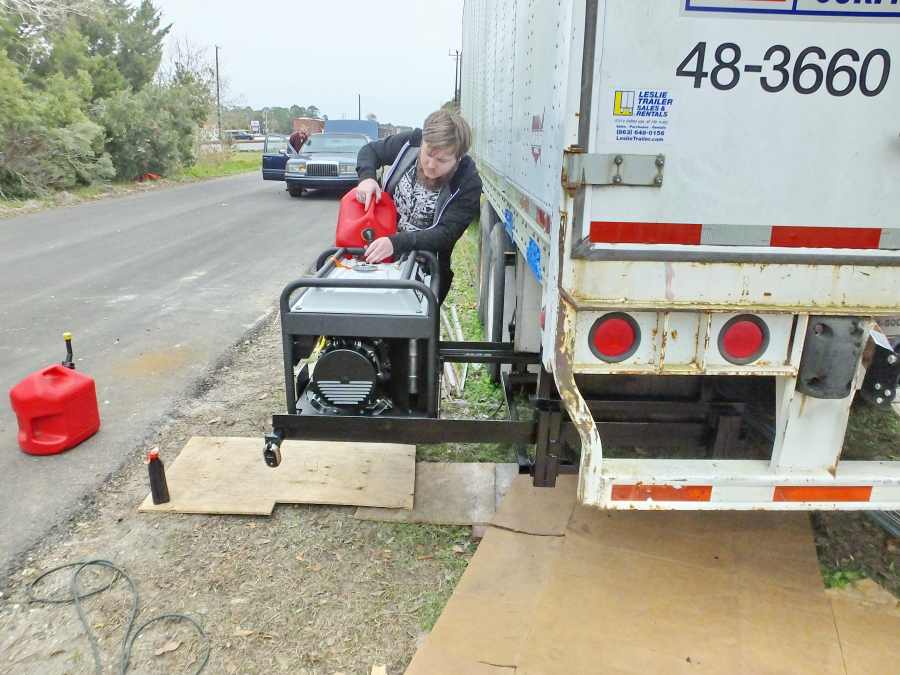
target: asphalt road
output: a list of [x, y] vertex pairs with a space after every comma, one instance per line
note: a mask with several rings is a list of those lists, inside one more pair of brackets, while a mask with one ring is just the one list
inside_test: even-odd
[[[332, 240], [338, 204], [336, 195], [318, 194], [291, 200], [280, 182], [262, 181], [258, 172], [0, 220], [0, 385], [4, 402], [0, 408], [0, 587], [13, 560], [77, 507], [78, 501], [107, 478], [214, 362], [275, 304], [282, 286], [299, 275]], [[96, 379], [102, 427], [98, 434], [67, 453], [37, 458], [21, 452], [16, 442], [17, 423], [5, 392], [27, 374], [64, 358], [63, 331], [72, 331], [77, 368]]]

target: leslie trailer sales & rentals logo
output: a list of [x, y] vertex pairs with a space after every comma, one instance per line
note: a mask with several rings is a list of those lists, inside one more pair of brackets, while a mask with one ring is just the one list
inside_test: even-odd
[[664, 142], [669, 120], [670, 110], [674, 100], [667, 90], [614, 90], [613, 95], [613, 117], [615, 124], [616, 141], [657, 143]]

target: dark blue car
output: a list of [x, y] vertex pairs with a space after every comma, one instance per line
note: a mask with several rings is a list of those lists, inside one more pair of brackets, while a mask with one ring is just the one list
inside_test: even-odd
[[263, 152], [262, 163], [262, 174], [264, 180], [284, 180], [285, 166], [288, 159], [288, 137], [284, 135], [275, 134], [266, 136]]
[[341, 190], [346, 191], [357, 184], [356, 164], [358, 151], [371, 140], [365, 134], [337, 133], [321, 133], [311, 135], [298, 154], [287, 158], [284, 175], [288, 190], [293, 197], [300, 197], [306, 188]]

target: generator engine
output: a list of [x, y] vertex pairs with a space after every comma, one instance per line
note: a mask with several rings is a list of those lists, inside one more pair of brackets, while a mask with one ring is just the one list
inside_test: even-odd
[[384, 340], [378, 339], [329, 337], [315, 362], [309, 382], [309, 402], [318, 412], [326, 414], [339, 414], [343, 411], [358, 414], [379, 414], [392, 407], [390, 395], [385, 386], [390, 380], [391, 364], [388, 344]]

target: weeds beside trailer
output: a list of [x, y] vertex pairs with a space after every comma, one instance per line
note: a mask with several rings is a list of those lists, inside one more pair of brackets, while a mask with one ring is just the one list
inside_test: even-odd
[[[858, 389], [882, 406], [896, 397], [897, 355], [871, 332], [879, 316], [897, 314], [900, 283], [900, 73], [900, 5], [788, 0], [682, 0], [466, 1], [463, 21], [462, 107], [475, 132], [473, 152], [484, 180], [482, 305], [490, 338], [501, 343], [510, 322], [516, 350], [541, 350], [543, 371], [537, 399], [556, 389], [561, 406], [543, 405], [535, 469], [537, 482], [553, 482], [567, 443], [555, 430], [569, 418], [580, 436], [580, 501], [608, 508], [775, 509], [900, 509], [900, 462], [839, 460], [851, 403]], [[737, 436], [734, 421], [726, 419], [717, 457], [702, 459], [604, 459], [599, 419], [618, 403], [631, 409], [703, 405], [723, 382], [758, 394], [773, 416], [771, 453], [766, 459], [746, 458], [729, 446]]]

